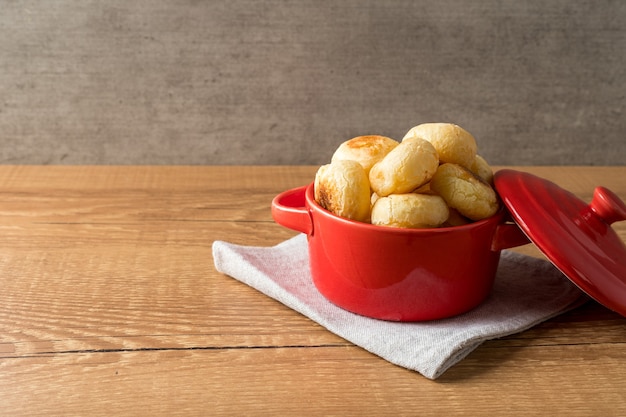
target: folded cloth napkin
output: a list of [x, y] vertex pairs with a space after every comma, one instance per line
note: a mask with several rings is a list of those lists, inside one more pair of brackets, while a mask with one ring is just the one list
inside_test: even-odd
[[493, 290], [486, 301], [471, 311], [455, 317], [424, 322], [392, 322], [373, 319], [348, 312], [327, 301], [314, 286], [310, 273], [306, 235], [301, 234], [272, 247], [243, 246], [216, 240], [213, 245], [213, 255], [216, 269], [248, 285], [308, 317], [339, 336], [395, 364], [418, 372], [429, 379], [435, 379], [464, 358], [486, 340], [497, 338], [523, 331], [539, 323], [583, 304], [588, 298], [549, 262], [510, 251], [503, 251]]

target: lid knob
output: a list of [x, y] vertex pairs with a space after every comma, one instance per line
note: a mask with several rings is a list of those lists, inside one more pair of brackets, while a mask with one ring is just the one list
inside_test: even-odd
[[611, 224], [618, 221], [626, 220], [626, 206], [622, 200], [613, 192], [603, 187], [597, 187], [594, 191], [593, 199], [590, 205], [591, 210], [595, 213], [605, 222], [610, 225]]

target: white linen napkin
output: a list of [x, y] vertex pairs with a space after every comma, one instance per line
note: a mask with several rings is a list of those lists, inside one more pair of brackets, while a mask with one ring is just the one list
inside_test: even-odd
[[429, 379], [436, 379], [452, 366], [460, 361], [485, 341], [524, 331], [537, 324], [583, 304], [588, 298], [558, 270], [547, 261], [509, 251], [503, 251], [492, 293], [484, 303], [467, 313], [447, 319], [410, 323], [382, 321], [365, 317], [343, 310], [325, 299], [314, 286], [310, 273], [306, 235], [301, 234], [272, 247], [243, 246], [221, 241], [213, 242], [213, 255], [216, 269], [248, 285], [308, 317], [339, 336], [395, 364], [418, 372]]

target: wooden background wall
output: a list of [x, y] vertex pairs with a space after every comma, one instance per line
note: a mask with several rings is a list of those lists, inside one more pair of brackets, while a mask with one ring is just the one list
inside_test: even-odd
[[547, 164], [624, 165], [626, 155], [626, 1], [620, 0], [383, 0], [230, 0], [226, 1], [178, 0], [0, 0], [0, 164], [324, 164], [340, 142], [360, 134], [382, 134], [399, 140], [412, 125], [433, 120], [458, 123], [476, 136], [480, 152], [491, 164]]

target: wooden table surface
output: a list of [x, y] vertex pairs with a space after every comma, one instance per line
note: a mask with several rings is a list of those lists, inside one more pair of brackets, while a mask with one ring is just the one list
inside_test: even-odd
[[[316, 166], [294, 167], [0, 166], [0, 415], [14, 416], [95, 415], [457, 415], [626, 415], [626, 319], [593, 302], [516, 335], [485, 343], [436, 381], [391, 364], [338, 337], [312, 321], [214, 269], [210, 246], [215, 239], [250, 245], [271, 246], [296, 234], [272, 222], [269, 207], [272, 197], [283, 190], [312, 182]], [[589, 201], [595, 185], [604, 185], [626, 200], [626, 167], [515, 167], [549, 179]], [[613, 225], [626, 242], [626, 222]], [[518, 250], [541, 257], [530, 244]]]

